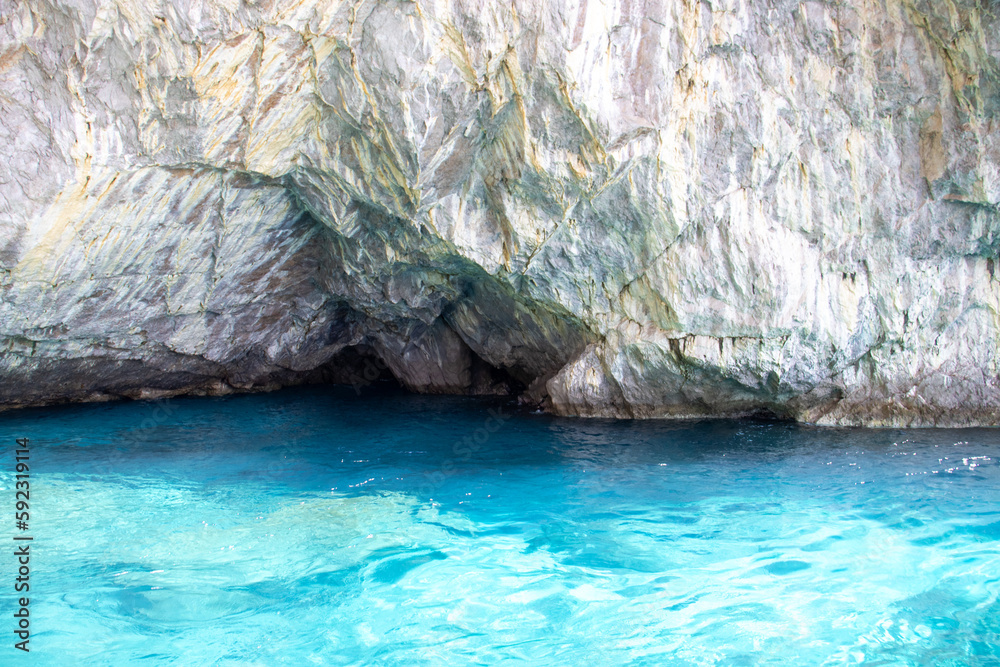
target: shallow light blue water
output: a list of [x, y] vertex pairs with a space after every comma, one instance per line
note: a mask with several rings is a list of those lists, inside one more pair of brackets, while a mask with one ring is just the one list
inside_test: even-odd
[[1, 664], [76, 665], [482, 664], [659, 665], [1000, 665], [1000, 431], [848, 430], [747, 422], [664, 423], [569, 420], [522, 413], [484, 401], [316, 387], [254, 396], [93, 405], [0, 414], [2, 536], [13, 545], [13, 438], [32, 438], [32, 653], [26, 657], [13, 650], [13, 557], [0, 555]]

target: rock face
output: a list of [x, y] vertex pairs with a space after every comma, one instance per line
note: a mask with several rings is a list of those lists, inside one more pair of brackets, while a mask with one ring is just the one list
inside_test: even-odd
[[9, 406], [111, 397], [244, 390], [318, 379], [340, 381], [389, 373], [410, 389], [429, 392], [520, 393], [562, 415], [653, 417], [766, 413], [829, 424], [958, 425], [1000, 423], [1000, 5], [994, 0], [846, 0], [842, 2], [703, 0], [338, 2], [333, 0], [0, 0], [0, 403]]

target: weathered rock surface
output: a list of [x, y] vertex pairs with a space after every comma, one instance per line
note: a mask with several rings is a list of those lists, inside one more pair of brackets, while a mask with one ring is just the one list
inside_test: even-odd
[[524, 393], [559, 414], [635, 417], [771, 414], [830, 424], [956, 425], [1000, 423], [1000, 72], [1000, 4], [978, 0], [891, 0], [824, 2], [708, 0], [361, 2], [322, 0], [0, 0], [0, 403], [10, 406], [69, 400], [254, 389], [316, 379], [349, 381], [375, 366], [418, 392]]

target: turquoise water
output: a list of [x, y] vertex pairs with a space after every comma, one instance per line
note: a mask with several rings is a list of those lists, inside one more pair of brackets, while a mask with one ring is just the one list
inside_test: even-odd
[[[995, 430], [917, 431], [824, 429], [776, 423], [720, 421], [677, 424], [556, 419], [474, 399], [419, 397], [383, 391], [318, 388], [249, 396], [81, 406], [0, 414], [0, 442], [4, 443], [0, 501], [13, 511], [13, 438], [32, 438], [31, 656], [13, 650], [13, 556], [0, 556], [2, 665], [457, 665], [461, 664], [680, 665], [1000, 665], [1000, 432]], [[6, 539], [14, 534], [12, 516], [4, 509]]]

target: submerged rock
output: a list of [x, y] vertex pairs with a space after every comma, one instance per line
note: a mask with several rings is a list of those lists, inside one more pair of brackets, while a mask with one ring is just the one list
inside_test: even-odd
[[643, 2], [342, 2], [332, 1], [0, 0], [0, 296], [0, 403], [8, 406], [114, 397], [247, 390], [315, 380], [355, 382], [374, 366], [417, 392], [520, 393], [559, 414], [628, 417], [768, 414], [829, 424], [962, 425], [1000, 423], [1000, 276], [1000, 5], [972, 0], [820, 3], [654, 0]]

